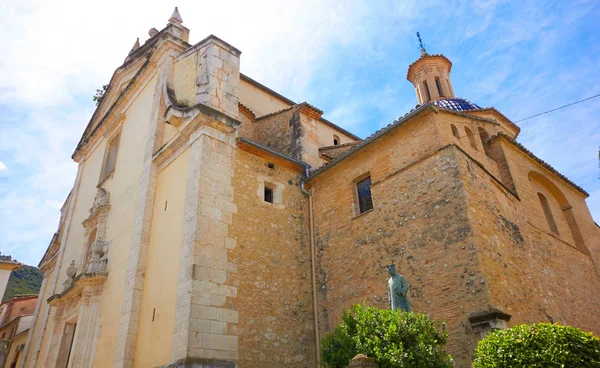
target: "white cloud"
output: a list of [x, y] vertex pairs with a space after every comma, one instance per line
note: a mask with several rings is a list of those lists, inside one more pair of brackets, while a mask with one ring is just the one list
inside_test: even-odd
[[[447, 52], [443, 47], [453, 47], [453, 86], [461, 95], [483, 105], [495, 105], [514, 119], [552, 107], [547, 100], [558, 93], [572, 95], [588, 81], [597, 81], [595, 59], [579, 66], [576, 73], [568, 67], [553, 75], [544, 74], [544, 58], [567, 33], [556, 24], [576, 25], [590, 10], [593, 2], [570, 7], [571, 11], [559, 14], [536, 10], [536, 4], [524, 5], [519, 13], [499, 16], [499, 10], [512, 2], [500, 1], [458, 2], [450, 6], [432, 1], [310, 1], [297, 2], [266, 0], [262, 1], [181, 1], [177, 4], [194, 43], [212, 33], [242, 50], [241, 68], [243, 72], [297, 101], [309, 100], [325, 110], [325, 116], [345, 127], [368, 134], [407, 112], [416, 104], [412, 86], [404, 79], [407, 65], [418, 56], [414, 32], [421, 30], [430, 52]], [[3, 49], [0, 59], [0, 173], [0, 249], [30, 264], [37, 264], [58, 224], [60, 206], [71, 188], [77, 169], [70, 156], [93, 111], [92, 97], [96, 89], [108, 82], [114, 69], [120, 65], [138, 36], [143, 43], [150, 27], [163, 28], [173, 9], [173, 4], [153, 0], [85, 2], [73, 0], [22, 0], [0, 5], [0, 20], [5, 31], [0, 33], [0, 43]], [[524, 123], [521, 142], [576, 181], [596, 172], [590, 157], [600, 139], [598, 124], [581, 124], [595, 120], [597, 109], [576, 109], [564, 114]], [[523, 43], [536, 45], [528, 52], [538, 61], [526, 72], [515, 67]], [[593, 212], [600, 196], [597, 183], [590, 181], [592, 196], [588, 201]], [[566, 140], [579, 147], [580, 151], [551, 148], [564, 146]], [[357, 78], [370, 79], [371, 74], [378, 78], [368, 86], [357, 83]], [[348, 59], [340, 58], [339, 49], [345, 50]], [[322, 88], [316, 88], [320, 79], [328, 82]], [[373, 121], [374, 110], [381, 120]]]

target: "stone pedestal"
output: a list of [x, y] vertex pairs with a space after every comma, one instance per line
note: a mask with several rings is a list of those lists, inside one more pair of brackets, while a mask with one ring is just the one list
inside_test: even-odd
[[358, 354], [351, 360], [349, 366], [348, 364], [348, 368], [379, 368], [379, 366], [375, 361], [373, 358], [370, 358], [362, 354]]

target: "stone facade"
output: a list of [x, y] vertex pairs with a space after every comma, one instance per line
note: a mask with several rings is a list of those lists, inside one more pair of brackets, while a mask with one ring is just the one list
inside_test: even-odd
[[[19, 367], [318, 367], [319, 340], [339, 323], [344, 310], [356, 302], [388, 309], [386, 264], [394, 263], [412, 287], [408, 295], [414, 311], [445, 321], [450, 336], [446, 348], [460, 367], [469, 365], [476, 342], [492, 330], [518, 323], [554, 321], [599, 333], [600, 232], [584, 203], [587, 193], [514, 141], [520, 129], [494, 108], [484, 109], [455, 97], [449, 77], [451, 62], [441, 55], [423, 54], [409, 69], [408, 78], [414, 84], [420, 106], [364, 141], [321, 117], [322, 111], [306, 102], [295, 103], [239, 72], [241, 51], [212, 35], [194, 45], [188, 44], [189, 32], [176, 8], [164, 30], [150, 29], [150, 39], [136, 44], [112, 78], [104, 98], [91, 119], [72, 157], [80, 165], [74, 187], [61, 211], [60, 225], [40, 264], [45, 279]], [[370, 177], [371, 209], [361, 211], [357, 184]], [[426, 96], [422, 88], [437, 88], [438, 79], [442, 90]], [[375, 363], [360, 358], [352, 366], [371, 366]]]

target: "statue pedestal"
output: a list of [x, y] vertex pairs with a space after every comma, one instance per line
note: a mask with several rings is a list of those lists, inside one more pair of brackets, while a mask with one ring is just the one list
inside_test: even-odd
[[357, 354], [350, 362], [350, 363], [347, 368], [379, 368], [379, 366], [375, 361], [373, 358], [370, 358], [362, 354]]

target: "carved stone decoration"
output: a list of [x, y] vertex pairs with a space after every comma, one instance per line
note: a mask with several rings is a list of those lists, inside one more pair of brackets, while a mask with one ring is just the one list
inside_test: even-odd
[[74, 260], [73, 259], [70, 265], [66, 270], [66, 272], [67, 278], [63, 284], [63, 291], [68, 289], [72, 286], [73, 286], [74, 279], [77, 272], [77, 270], [76, 265]]
[[107, 206], [109, 207], [110, 205], [110, 194], [103, 188], [98, 188], [98, 191], [94, 199], [94, 200], [93, 204], [89, 211], [90, 213], [90, 217], [91, 217], [100, 209]]
[[107, 257], [108, 247], [103, 241], [97, 240], [91, 247], [91, 258], [88, 264], [87, 269], [88, 273], [106, 273]]
[[81, 272], [90, 273], [105, 273], [107, 268], [108, 258], [108, 246], [106, 242], [106, 227], [108, 215], [110, 208], [110, 194], [103, 188], [98, 188], [93, 204], [89, 211], [90, 215], [82, 224], [85, 229], [84, 237], [85, 235], [86, 242], [82, 256], [81, 267]]
[[408, 298], [407, 294], [410, 287], [406, 280], [405, 280], [403, 276], [397, 274], [394, 263], [386, 266], [391, 277], [388, 281], [388, 299], [392, 310], [400, 309], [408, 312], [412, 312], [411, 307]]

